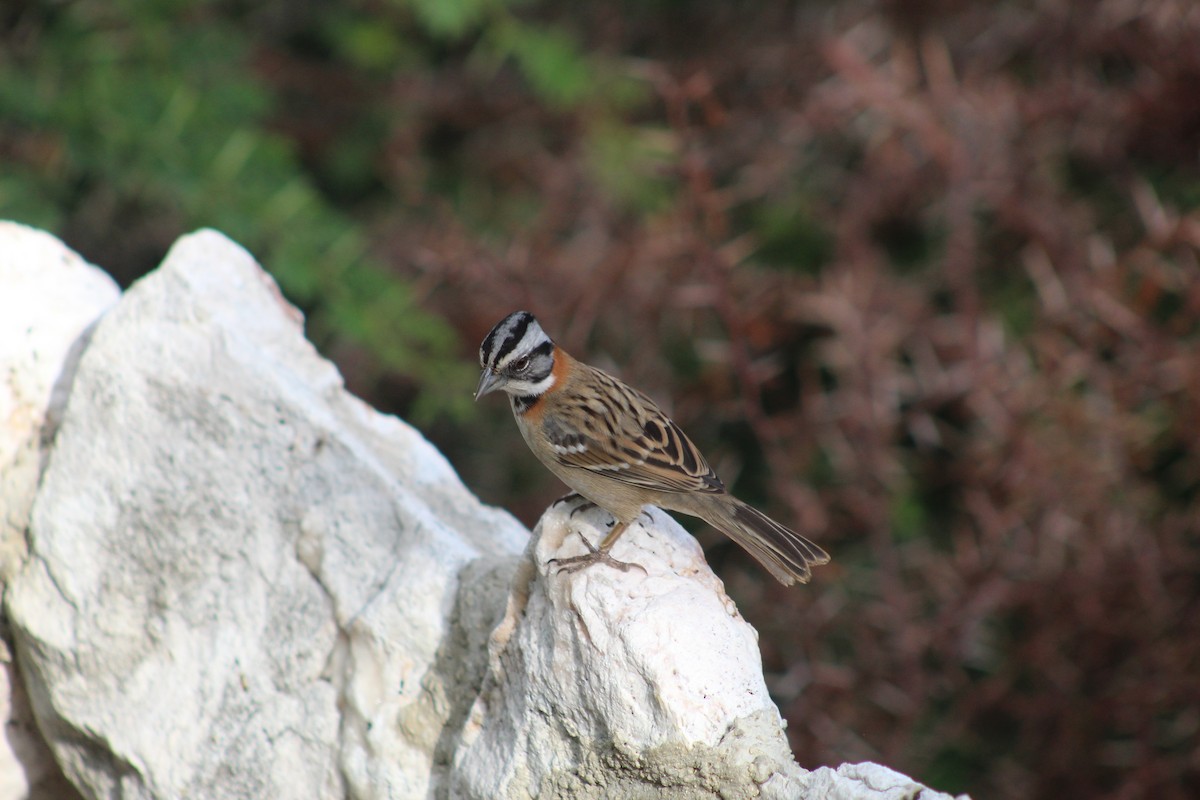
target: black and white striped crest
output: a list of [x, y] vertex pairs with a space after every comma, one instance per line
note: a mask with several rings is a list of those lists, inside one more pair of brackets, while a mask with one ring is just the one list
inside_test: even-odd
[[519, 411], [525, 409], [553, 385], [554, 345], [530, 312], [517, 311], [504, 318], [490, 331], [481, 344], [479, 357], [483, 374], [476, 394], [477, 398], [499, 388], [512, 397], [515, 408]]
[[504, 318], [492, 329], [482, 342], [479, 355], [481, 367], [498, 372], [502, 370], [513, 361], [531, 353], [535, 349], [544, 343], [553, 344], [532, 314], [526, 311], [517, 311]]

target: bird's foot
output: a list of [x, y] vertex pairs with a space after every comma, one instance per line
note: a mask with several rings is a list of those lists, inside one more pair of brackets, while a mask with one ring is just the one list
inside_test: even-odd
[[637, 563], [619, 561], [611, 556], [605, 547], [596, 547], [580, 532], [580, 538], [589, 552], [584, 555], [560, 559], [552, 559], [547, 563], [554, 568], [556, 574], [564, 572], [569, 574], [577, 572], [595, 564], [604, 564], [621, 571], [626, 572], [635, 567], [648, 574], [644, 567]]

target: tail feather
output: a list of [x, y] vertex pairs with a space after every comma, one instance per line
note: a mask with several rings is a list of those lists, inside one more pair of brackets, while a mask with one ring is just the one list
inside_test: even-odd
[[799, 534], [781, 525], [752, 507], [728, 495], [722, 495], [719, 502], [709, 505], [700, 516], [734, 540], [761, 563], [782, 584], [789, 586], [796, 582], [807, 583], [811, 577], [811, 567], [829, 563], [830, 557], [822, 548]]

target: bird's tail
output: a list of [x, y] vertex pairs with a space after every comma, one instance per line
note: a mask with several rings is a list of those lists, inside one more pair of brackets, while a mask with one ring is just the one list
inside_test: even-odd
[[729, 495], [715, 495], [701, 507], [692, 511], [731, 538], [753, 556], [782, 584], [789, 586], [796, 582], [807, 583], [811, 577], [811, 567], [829, 563], [830, 557], [823, 549], [806, 538], [776, 522], [752, 507]]

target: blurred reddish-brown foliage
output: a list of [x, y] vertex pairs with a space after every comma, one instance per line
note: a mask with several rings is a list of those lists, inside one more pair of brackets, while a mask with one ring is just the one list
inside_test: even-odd
[[[569, 350], [611, 369], [663, 400], [736, 490], [820, 540], [836, 558], [806, 589], [781, 591], [713, 533], [700, 533], [744, 611], [761, 631], [765, 662], [801, 764], [877, 759], [943, 787], [997, 797], [1200, 797], [1200, 144], [1200, 8], [1189, 0], [1013, 3], [932, 1], [875, 5], [689, 4], [666, 31], [668, 13], [618, 13], [596, 7], [574, 21], [595, 47], [634, 53], [658, 104], [649, 114], [672, 157], [660, 176], [674, 193], [656, 214], [631, 215], [597, 183], [575, 120], [547, 114], [499, 80], [488, 97], [464, 97], [451, 80], [425, 97], [423, 124], [451, 136], [481, 176], [540, 198], [538, 210], [498, 248], [465, 233], [449, 211], [386, 223], [389, 252], [428, 287], [432, 302], [476, 342], [494, 320], [518, 306], [532, 309]], [[444, 429], [437, 436], [474, 485], [512, 506], [513, 480], [538, 481], [519, 509], [528, 522], [559, 489], [534, 467], [512, 469], [524, 456], [511, 426], [485, 449]], [[397, 103], [434, 89], [398, 85]], [[399, 153], [421, 132], [398, 132]]]

